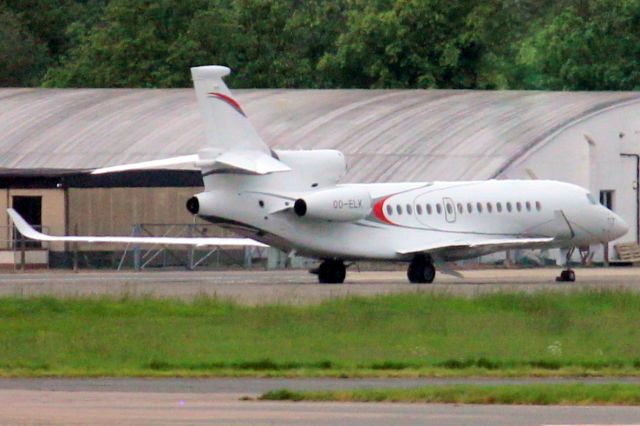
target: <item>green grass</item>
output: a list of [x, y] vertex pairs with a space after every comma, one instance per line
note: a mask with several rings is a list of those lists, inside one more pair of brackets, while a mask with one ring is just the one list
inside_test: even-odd
[[438, 294], [411, 294], [339, 299], [312, 306], [268, 306], [248, 307], [209, 298], [186, 302], [176, 300], [137, 298], [57, 299], [51, 298], [0, 298], [0, 375], [34, 376], [79, 375], [205, 376], [210, 375], [293, 376], [350, 376], [487, 375], [492, 376], [547, 375], [640, 375], [640, 295], [628, 292], [587, 291], [574, 293], [494, 294], [468, 298]]
[[574, 384], [560, 384], [548, 385], [536, 384], [534, 385], [507, 385], [485, 386], [468, 385], [436, 386], [406, 389], [384, 389], [333, 391], [293, 391], [282, 389], [268, 392], [260, 396], [260, 400], [325, 401], [354, 402], [388, 402], [423, 403], [498, 404], [537, 405], [640, 405], [640, 386], [625, 384], [600, 384], [596, 385]]

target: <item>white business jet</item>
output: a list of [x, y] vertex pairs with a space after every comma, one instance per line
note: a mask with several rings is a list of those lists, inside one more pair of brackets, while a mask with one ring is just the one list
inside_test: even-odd
[[620, 217], [598, 203], [586, 189], [567, 183], [541, 180], [504, 180], [448, 182], [337, 184], [346, 171], [345, 157], [341, 152], [332, 150], [292, 151], [272, 151], [261, 139], [223, 81], [231, 71], [222, 65], [191, 68], [199, 108], [206, 123], [208, 148], [192, 155], [98, 169], [94, 174], [146, 169], [166, 169], [188, 165], [201, 170], [205, 190], [189, 199], [186, 207], [192, 213], [210, 222], [233, 230], [245, 238], [54, 237], [37, 232], [13, 210], [8, 210], [18, 230], [28, 238], [50, 241], [246, 246], [273, 246], [285, 251], [322, 260], [316, 272], [321, 283], [343, 283], [346, 273], [345, 262], [364, 260], [405, 261], [409, 263], [408, 278], [411, 283], [432, 283], [435, 276], [434, 262], [458, 260], [510, 249], [567, 248], [567, 267], [558, 279], [565, 281], [575, 281], [575, 274], [568, 266], [573, 249], [608, 242], [626, 234], [628, 227]]

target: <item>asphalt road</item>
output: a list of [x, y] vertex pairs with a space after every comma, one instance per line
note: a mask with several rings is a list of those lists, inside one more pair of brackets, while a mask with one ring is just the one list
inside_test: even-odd
[[640, 268], [588, 268], [575, 270], [579, 280], [574, 283], [556, 283], [554, 279], [559, 274], [560, 268], [539, 269], [495, 269], [462, 271], [463, 279], [439, 273], [434, 284], [415, 285], [407, 283], [405, 271], [365, 271], [349, 270], [345, 285], [317, 285], [316, 277], [302, 270], [272, 271], [175, 271], [117, 272], [112, 271], [88, 272], [49, 271], [21, 273], [0, 273], [0, 296], [14, 295], [25, 296], [48, 295], [64, 297], [77, 297], [109, 294], [118, 296], [125, 295], [163, 297], [176, 297], [188, 299], [203, 295], [216, 296], [248, 304], [273, 303], [314, 303], [331, 298], [352, 295], [369, 295], [408, 292], [441, 292], [470, 295], [499, 291], [516, 291], [531, 292], [543, 290], [571, 291], [588, 288], [623, 288], [640, 292]]
[[[361, 380], [321, 379], [51, 379], [1, 379], [0, 384], [0, 424], [33, 424], [104, 425], [111, 424], [144, 425], [182, 424], [199, 425], [422, 425], [548, 425], [640, 424], [640, 407], [602, 407], [530, 406], [428, 404], [271, 402], [242, 399], [248, 397], [253, 398], [265, 390], [283, 387], [295, 389], [334, 389], [360, 387], [397, 386], [413, 386], [427, 383], [440, 384], [467, 382], [471, 380], [415, 379], [367, 379]], [[539, 382], [543, 379], [511, 380], [482, 380], [470, 381], [485, 383]], [[636, 383], [638, 379], [619, 379]]]

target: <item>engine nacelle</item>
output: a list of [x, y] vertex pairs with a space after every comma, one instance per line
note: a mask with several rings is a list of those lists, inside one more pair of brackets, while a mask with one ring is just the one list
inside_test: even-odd
[[372, 207], [372, 201], [370, 193], [365, 189], [344, 187], [316, 191], [296, 200], [294, 204], [294, 211], [298, 216], [308, 218], [324, 220], [345, 222], [361, 220], [370, 214]]

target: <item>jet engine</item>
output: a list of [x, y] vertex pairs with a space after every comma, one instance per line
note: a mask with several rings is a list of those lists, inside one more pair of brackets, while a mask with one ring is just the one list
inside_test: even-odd
[[307, 218], [343, 222], [356, 221], [364, 218], [371, 213], [372, 205], [372, 200], [368, 190], [364, 189], [350, 188], [332, 188], [334, 189], [321, 190], [310, 193], [296, 200], [293, 209], [296, 215]]

